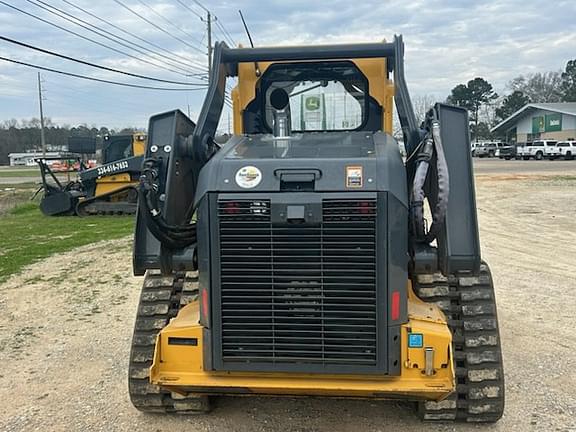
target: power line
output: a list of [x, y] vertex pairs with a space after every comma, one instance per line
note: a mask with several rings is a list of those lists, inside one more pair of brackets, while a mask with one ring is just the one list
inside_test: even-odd
[[[55, 7], [41, 0], [34, 0], [37, 2], [33, 4], [32, 0], [25, 0], [28, 2], [56, 16], [93, 33], [108, 40], [144, 55], [149, 55], [146, 51], [149, 51], [149, 49], [133, 42], [127, 40], [112, 33], [102, 29], [63, 10]], [[177, 73], [181, 73], [172, 69], [161, 66], [143, 59], [126, 54], [131, 57], [152, 65]], [[184, 72], [190, 72], [178, 63], [170, 62], [170, 65]], [[199, 65], [201, 66], [190, 66], [199, 69], [201, 69], [205, 66]], [[145, 50], [145, 51], [135, 48], [132, 45], [136, 46]], [[118, 40], [111, 39], [111, 37], [112, 37]], [[155, 57], [153, 60], [158, 61]], [[47, 5], [50, 9], [46, 9]], [[79, 21], [79, 23], [74, 21]]]
[[100, 65], [75, 58], [27, 44], [23, 42], [8, 38], [0, 35], [0, 40], [1, 40], [27, 48], [50, 55], [78, 63], [104, 70], [143, 79], [166, 83], [191, 86], [206, 86], [203, 84], [182, 82], [178, 81], [166, 80], [128, 72]]
[[[237, 45], [237, 44], [234, 39], [227, 30], [224, 25], [216, 14], [212, 13], [215, 19], [215, 22], [217, 26], [221, 31], [224, 36], [224, 39], [227, 39], [233, 46]], [[196, 0], [192, 0], [207, 13], [211, 13], [210, 12], [203, 4]]]
[[[228, 44], [234, 46], [234, 43], [229, 40], [228, 38], [218, 26], [216, 29], [217, 34], [217, 38], [222, 41], [224, 41]], [[218, 21], [216, 20], [213, 21], [217, 24], [218, 24]]]
[[207, 13], [210, 13], [210, 11], [201, 3], [197, 0], [193, 0], [194, 4], [195, 3]]
[[[199, 2], [195, 1], [198, 6], [203, 9], [204, 12], [209, 13], [214, 17], [214, 21], [216, 23], [225, 39], [233, 45], [237, 45], [234, 39], [226, 29], [223, 23], [219, 22], [220, 21], [217, 16], [210, 11]], [[193, 9], [181, 0], [174, 0], [179, 4], [185, 9], [192, 13], [194, 15], [202, 20], [206, 19], [202, 15]], [[143, 1], [139, 0], [137, 1]]]
[[[42, 0], [26, 0], [26, 1], [63, 19], [111, 41], [141, 54], [148, 55], [145, 51], [149, 51], [149, 49], [134, 42], [129, 41], [108, 31], [102, 29], [89, 22], [75, 16], [63, 10], [49, 4]], [[204, 66], [199, 64], [198, 65], [190, 66], [197, 69], [205, 70]], [[183, 70], [179, 63], [171, 64], [182, 70]], [[140, 49], [133, 48], [133, 46], [139, 47]]]
[[[64, 108], [68, 108], [72, 105], [80, 107], [82, 112], [93, 114], [95, 112], [111, 115], [120, 118], [128, 113], [149, 112], [155, 111], [156, 107], [140, 105], [129, 102], [134, 98], [124, 95], [117, 95], [116, 92], [111, 92], [107, 95], [98, 95], [99, 98], [95, 97], [93, 93], [87, 92], [81, 93], [76, 90], [72, 92], [67, 92], [58, 87], [53, 91], [49, 100], [50, 107], [59, 106]], [[84, 97], [78, 97], [80, 93], [86, 96]], [[134, 89], [130, 90], [126, 89], [128, 91], [141, 91]]]
[[222, 20], [217, 19], [216, 21], [216, 25], [218, 26], [224, 36], [225, 39], [233, 45], [231, 46], [236, 46], [237, 44], [233, 37], [230, 34], [226, 29], [224, 25], [221, 21]]
[[205, 53], [202, 50], [190, 44], [184, 40], [179, 37], [174, 35], [168, 31], [161, 27], [157, 25], [129, 7], [125, 5], [122, 1], [118, 0], [113, 0], [113, 1], [129, 11], [133, 14], [137, 16], [141, 19], [167, 35], [179, 41], [185, 45], [201, 53]]
[[[100, 91], [95, 93], [90, 87], [82, 86], [83, 82], [69, 82], [68, 86], [63, 87], [56, 76], [50, 75], [48, 79], [43, 78], [43, 93], [50, 93], [48, 99], [50, 107], [56, 104], [69, 108], [71, 104], [78, 105], [87, 112], [102, 112], [103, 107], [106, 107], [108, 114], [120, 114], [124, 115], [128, 112], [151, 112], [157, 109], [158, 101], [153, 98], [133, 98], [132, 95], [139, 89], [122, 88], [114, 89], [114, 91]], [[166, 97], [174, 98], [173, 94], [166, 94]]]
[[[151, 49], [147, 48], [149, 51], [154, 53], [158, 56], [171, 60], [183, 62], [183, 61], [192, 66], [189, 59], [178, 54], [170, 51], [133, 33], [118, 26], [113, 23], [90, 12], [75, 4], [68, 0], [60, 0], [65, 3], [102, 22], [121, 32], [130, 36], [138, 40], [156, 48], [169, 54], [175, 58], [173, 59], [165, 55], [166, 54], [159, 53]], [[180, 59], [181, 60], [176, 60], [176, 58]]]
[[0, 61], [1, 60], [29, 67], [65, 75], [87, 80], [95, 81], [99, 82], [128, 87], [143, 89], [157, 90], [170, 91], [193, 91], [204, 90], [204, 88], [174, 88], [156, 87], [125, 83], [103, 79], [92, 77], [82, 75], [63, 71], [20, 61], [4, 57], [0, 57]]
[[185, 31], [169, 19], [155, 10], [154, 9], [154, 8], [149, 5], [142, 0], [136, 0], [140, 3], [154, 14], [181, 32], [188, 37], [195, 40], [196, 42], [200, 43], [199, 39], [195, 36]]
[[203, 19], [202, 15], [197, 12], [191, 8], [181, 0], [174, 0], [178, 3], [184, 8], [196, 16], [201, 19]]
[[[42, 18], [17, 7], [9, 4], [2, 0], [0, 0], [0, 4], [2, 4], [8, 7], [24, 14], [70, 34], [74, 35], [80, 38], [91, 42], [100, 46], [108, 49], [113, 51], [117, 53], [137, 60], [168, 71], [182, 75], [187, 76], [187, 74], [183, 72], [179, 72], [172, 69], [151, 62], [141, 58], [135, 56], [95, 40], [76, 32], [61, 26], [50, 21]], [[183, 69], [182, 70], [187, 72], [187, 70]]]
[[[86, 109], [87, 112], [98, 111], [98, 108], [106, 107], [108, 114], [125, 114], [129, 111], [133, 112], [142, 111], [153, 111], [154, 108], [144, 106], [128, 102], [124, 99], [130, 99], [123, 95], [119, 96], [114, 93], [109, 93], [114, 96], [97, 99], [92, 92], [79, 93], [76, 89], [74, 92], [65, 92], [59, 87], [53, 91], [49, 99], [49, 106], [60, 105], [70, 108], [72, 102], [76, 105]], [[87, 95], [87, 97], [78, 98], [79, 94]]]

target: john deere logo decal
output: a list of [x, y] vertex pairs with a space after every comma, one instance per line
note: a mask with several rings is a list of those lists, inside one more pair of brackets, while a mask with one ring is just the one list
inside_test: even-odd
[[306, 109], [310, 111], [314, 111], [319, 109], [320, 107], [320, 98], [316, 96], [310, 96], [306, 98], [305, 103]]
[[262, 178], [262, 174], [260, 170], [256, 167], [252, 166], [246, 166], [239, 169], [236, 174], [235, 179], [237, 185], [243, 188], [253, 188], [257, 186], [261, 182]]

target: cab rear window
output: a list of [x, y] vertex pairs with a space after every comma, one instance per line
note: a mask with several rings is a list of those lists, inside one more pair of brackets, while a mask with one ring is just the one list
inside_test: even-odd
[[278, 88], [284, 89], [288, 95], [292, 131], [296, 132], [315, 131], [332, 131], [359, 130], [367, 120], [368, 98], [368, 83], [366, 78], [352, 62], [336, 62], [328, 64], [323, 63], [277, 64], [270, 67], [262, 79], [265, 101], [265, 118], [268, 128], [272, 129], [272, 108], [270, 102], [270, 96], [273, 91]]

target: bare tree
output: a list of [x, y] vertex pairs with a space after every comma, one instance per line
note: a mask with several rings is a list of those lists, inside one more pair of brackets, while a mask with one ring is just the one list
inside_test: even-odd
[[429, 94], [422, 95], [416, 95], [412, 100], [413, 107], [417, 122], [420, 124], [424, 121], [426, 114], [434, 105], [438, 100], [433, 96]]
[[497, 119], [496, 112], [498, 108], [502, 103], [503, 98], [499, 96], [497, 99], [488, 102], [482, 105], [478, 113], [479, 121], [483, 122], [490, 126], [492, 126], [498, 123]]
[[562, 76], [560, 71], [549, 71], [551, 72], [536, 73], [519, 76], [511, 80], [508, 84], [508, 88], [512, 91], [519, 91], [529, 98], [530, 102], [537, 103], [562, 102]]
[[568, 102], [576, 102], [576, 58], [567, 62], [565, 70], [561, 75], [562, 81], [562, 85], [563, 101]]
[[20, 125], [19, 124], [18, 120], [13, 118], [14, 119], [5, 120], [0, 127], [5, 129], [16, 128]]

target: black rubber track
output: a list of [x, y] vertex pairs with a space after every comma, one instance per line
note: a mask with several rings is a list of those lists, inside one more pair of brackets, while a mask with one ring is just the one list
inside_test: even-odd
[[169, 392], [149, 383], [149, 369], [152, 363], [156, 337], [159, 331], [169, 323], [170, 319], [176, 316], [180, 308], [191, 301], [196, 299], [198, 294], [196, 275], [178, 273], [171, 276], [163, 276], [155, 271], [148, 271], [145, 277], [139, 302], [131, 348], [129, 370], [129, 392], [132, 403], [138, 409], [145, 412], [195, 414], [208, 412], [210, 408], [208, 396], [201, 395], [183, 397], [177, 394]]
[[[131, 186], [127, 186], [127, 187], [104, 194], [79, 201], [76, 206], [75, 211], [76, 215], [81, 217], [99, 215], [134, 215], [137, 211], [137, 191], [135, 187]], [[127, 191], [128, 195], [126, 200], [112, 201], [105, 201], [104, 199]]]
[[479, 276], [462, 273], [446, 277], [440, 274], [428, 274], [418, 275], [413, 282], [416, 294], [424, 301], [435, 303], [446, 313], [453, 336], [453, 348], [457, 382], [456, 392], [441, 402], [420, 402], [418, 410], [422, 419], [428, 421], [461, 421], [483, 423], [494, 422], [501, 418], [504, 410], [504, 394], [505, 390], [499, 330], [492, 278], [487, 264], [482, 262]]

